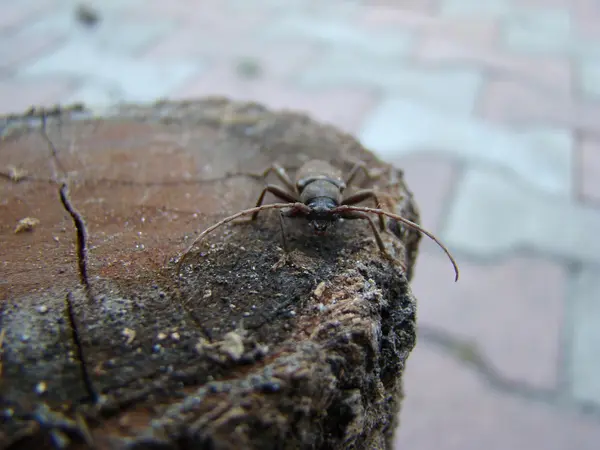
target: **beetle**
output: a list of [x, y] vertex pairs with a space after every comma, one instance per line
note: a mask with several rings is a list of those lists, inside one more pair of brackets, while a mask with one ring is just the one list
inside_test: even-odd
[[[437, 243], [450, 259], [455, 272], [455, 282], [459, 277], [459, 268], [451, 253], [434, 235], [417, 224], [399, 215], [383, 210], [376, 191], [372, 189], [361, 189], [347, 196], [343, 194], [347, 188], [356, 181], [357, 176], [362, 172], [366, 178], [371, 180], [376, 178], [362, 161], [357, 162], [344, 180], [342, 172], [328, 162], [321, 160], [309, 160], [299, 168], [293, 181], [282, 166], [276, 163], [267, 168], [261, 175], [265, 179], [270, 173], [274, 173], [285, 187], [267, 183], [259, 196], [255, 207], [241, 211], [225, 218], [203, 231], [181, 255], [178, 260], [178, 271], [187, 255], [201, 239], [219, 227], [243, 216], [251, 215], [250, 221], [255, 221], [262, 210], [280, 209], [280, 220], [284, 250], [287, 254], [288, 248], [283, 225], [283, 217], [304, 218], [317, 235], [324, 235], [327, 229], [341, 219], [359, 219], [367, 221], [374, 235], [378, 248], [387, 259], [394, 259], [386, 249], [380, 233], [385, 231], [385, 217], [402, 223], [406, 226], [422, 233]], [[263, 204], [266, 193], [270, 193], [287, 203]], [[354, 206], [366, 200], [373, 200], [376, 207]], [[368, 214], [377, 214], [379, 223], [379, 230], [373, 220]]]

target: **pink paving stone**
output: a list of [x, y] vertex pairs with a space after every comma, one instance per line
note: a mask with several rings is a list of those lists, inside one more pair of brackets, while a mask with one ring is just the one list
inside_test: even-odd
[[[529, 402], [522, 399], [495, 392], [473, 371], [451, 357], [420, 343], [409, 357], [404, 377], [405, 397], [400, 418], [400, 426], [396, 434], [395, 446], [397, 450], [548, 450], [597, 450], [600, 440], [600, 420], [563, 411], [550, 405]], [[422, 304], [424, 298], [417, 296]]]
[[[413, 155], [406, 157], [388, 158], [388, 162], [403, 170], [408, 187], [413, 193], [419, 208], [421, 217], [421, 223], [424, 227], [433, 232], [439, 227], [441, 219], [451, 198], [453, 188], [457, 175], [457, 164], [449, 159], [438, 158], [427, 155]], [[424, 238], [422, 245], [427, 245]]]
[[589, 138], [585, 138], [579, 145], [579, 176], [577, 177], [580, 196], [586, 201], [594, 202], [600, 205], [600, 138], [593, 139]]
[[431, 37], [445, 40], [471, 43], [475, 42], [479, 45], [492, 45], [497, 35], [497, 24], [494, 20], [454, 19], [444, 19], [439, 17], [406, 11], [389, 7], [368, 10], [361, 18], [361, 23], [372, 28], [393, 28], [399, 30], [409, 30], [415, 32], [420, 39]]
[[563, 318], [563, 301], [566, 294], [566, 276], [564, 268], [558, 264], [541, 258], [515, 256], [503, 262], [492, 264], [474, 264], [465, 258], [457, 258], [461, 273], [459, 281], [455, 284], [451, 265], [440, 249], [433, 250], [429, 247], [419, 255], [412, 287], [418, 301], [418, 320], [421, 325], [434, 326], [452, 333], [463, 339], [472, 340], [500, 373], [513, 380], [521, 381], [537, 387], [553, 388], [557, 381], [557, 370]]
[[59, 103], [70, 94], [72, 93], [73, 83], [68, 80], [59, 78], [45, 77], [43, 79], [23, 81], [17, 81], [9, 79], [0, 80], [0, 114], [22, 113], [32, 106], [53, 106]]
[[567, 10], [570, 14], [573, 25], [573, 29], [577, 29], [577, 34], [585, 39], [592, 38], [600, 40], [600, 28], [598, 25], [600, 18], [600, 5], [597, 0], [520, 0], [519, 5], [524, 8], [559, 9]]
[[600, 42], [600, 27], [598, 26], [600, 19], [600, 4], [595, 0], [578, 0], [573, 2], [572, 8], [571, 8], [574, 25], [577, 29], [580, 36], [584, 39], [593, 39]]
[[51, 0], [37, 0], [27, 2], [21, 1], [3, 2], [0, 12], [0, 33], [2, 33], [19, 28], [28, 20], [41, 14], [51, 6]]
[[46, 53], [59, 45], [62, 39], [62, 34], [49, 32], [43, 36], [24, 33], [20, 33], [4, 38], [0, 41], [0, 69], [4, 69], [8, 71], [14, 71], [18, 69], [20, 65]]
[[600, 133], [600, 125], [598, 120], [600, 112], [600, 104], [587, 103], [579, 103], [570, 95], [562, 94], [543, 89], [532, 83], [525, 84], [512, 80], [498, 78], [488, 80], [480, 98], [478, 109], [480, 115], [486, 118], [508, 124], [524, 124], [533, 123], [555, 125], [595, 134]]
[[520, 0], [519, 4], [526, 8], [537, 8], [570, 9], [574, 4], [579, 3], [583, 3], [589, 0]]
[[447, 65], [456, 63], [474, 65], [482, 67], [493, 73], [532, 83], [539, 87], [550, 89], [561, 95], [566, 96], [570, 95], [571, 91], [572, 76], [570, 63], [568, 59], [541, 58], [533, 58], [529, 56], [519, 56], [497, 51], [480, 40], [474, 40], [475, 44], [467, 44], [455, 42], [442, 36], [426, 36], [415, 50], [415, 59], [420, 62], [431, 64]]
[[173, 93], [172, 98], [191, 98], [214, 95], [219, 96], [224, 96], [243, 101], [253, 101], [264, 104], [272, 109], [289, 109], [305, 112], [314, 118], [339, 127], [348, 132], [355, 133], [367, 112], [373, 107], [375, 102], [373, 94], [365, 89], [357, 88], [341, 88], [322, 90], [304, 90], [285, 85], [267, 76], [252, 80], [241, 78], [228, 68], [220, 66], [208, 74], [190, 83]]

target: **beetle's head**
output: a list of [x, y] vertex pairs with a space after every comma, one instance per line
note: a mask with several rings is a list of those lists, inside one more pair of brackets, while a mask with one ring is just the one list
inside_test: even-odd
[[321, 235], [325, 234], [329, 226], [336, 222], [339, 218], [338, 214], [331, 212], [338, 206], [334, 200], [328, 197], [318, 197], [311, 200], [307, 205], [311, 210], [310, 214], [308, 214], [307, 218], [311, 227], [317, 235]]

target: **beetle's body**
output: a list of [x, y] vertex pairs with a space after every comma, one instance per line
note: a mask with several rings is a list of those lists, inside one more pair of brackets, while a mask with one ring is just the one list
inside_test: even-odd
[[[325, 161], [317, 160], [311, 160], [304, 164], [297, 172], [295, 186], [300, 202], [311, 208], [311, 212], [305, 216], [317, 234], [323, 234], [329, 224], [338, 220], [339, 216], [331, 213], [332, 210], [340, 205], [343, 199], [343, 193], [346, 187], [346, 184], [339, 169], [335, 168]], [[294, 217], [291, 211], [288, 215]]]
[[[288, 252], [283, 225], [283, 217], [304, 217], [316, 233], [323, 236], [329, 226], [341, 219], [362, 219], [368, 222], [374, 234], [378, 247], [387, 258], [393, 259], [386, 249], [380, 233], [385, 230], [384, 215], [424, 234], [436, 242], [447, 254], [454, 266], [457, 280], [458, 276], [458, 268], [451, 254], [437, 238], [418, 225], [398, 215], [380, 209], [380, 202], [374, 189], [360, 189], [349, 196], [343, 195], [346, 189], [354, 180], [361, 169], [367, 178], [371, 180], [375, 178], [362, 162], [357, 163], [349, 174], [346, 180], [342, 177], [342, 172], [328, 162], [320, 160], [310, 160], [298, 168], [294, 182], [279, 164], [274, 164], [264, 171], [262, 177], [266, 179], [270, 172], [274, 172], [287, 189], [268, 183], [261, 193], [255, 207], [235, 214], [226, 218], [202, 232], [183, 254], [179, 260], [180, 266], [185, 256], [201, 238], [218, 227], [239, 217], [251, 214], [251, 221], [256, 220], [259, 212], [268, 209], [280, 209], [281, 222], [284, 250]], [[272, 204], [262, 205], [267, 192], [289, 203]], [[369, 199], [375, 200], [376, 208], [352, 206]], [[371, 218], [368, 213], [377, 214], [379, 219], [379, 231]]]

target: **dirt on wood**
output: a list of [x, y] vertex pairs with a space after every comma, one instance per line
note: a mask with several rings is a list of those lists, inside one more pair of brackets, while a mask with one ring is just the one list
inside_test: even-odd
[[[382, 258], [367, 224], [345, 220], [323, 237], [312, 234], [305, 220], [286, 220], [286, 231], [292, 252], [287, 263], [279, 264], [283, 255], [277, 211], [261, 213], [256, 223], [224, 225], [199, 244], [178, 273], [175, 260], [197, 234], [226, 215], [253, 206], [265, 182], [255, 175], [275, 161], [293, 173], [305, 160], [325, 159], [346, 172], [360, 159], [372, 169], [389, 169], [350, 136], [299, 114], [270, 111], [259, 105], [214, 98], [193, 102], [121, 107], [99, 118], [81, 108], [32, 112], [0, 120], [0, 247], [1, 259], [0, 448], [202, 449], [389, 449], [402, 397], [401, 381], [404, 364], [415, 342], [415, 302], [408, 285], [413, 270], [420, 235], [392, 223], [383, 240], [402, 265]], [[376, 185], [392, 211], [418, 222], [418, 212], [399, 170]]]

